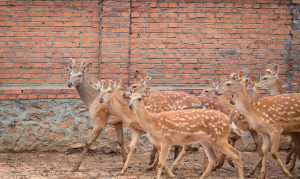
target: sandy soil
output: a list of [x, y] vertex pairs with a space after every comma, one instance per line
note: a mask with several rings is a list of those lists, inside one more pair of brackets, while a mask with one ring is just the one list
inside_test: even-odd
[[[70, 172], [71, 167], [79, 157], [78, 153], [67, 155], [63, 153], [28, 153], [0, 153], [0, 178], [3, 179], [97, 179], [150, 179], [154, 178], [154, 172], [146, 170], [149, 156], [149, 152], [143, 152], [139, 151], [134, 157], [126, 174], [121, 176], [118, 174], [122, 166], [121, 158], [120, 154], [114, 153], [109, 153], [97, 152], [91, 153], [87, 156], [82, 165], [79, 172]], [[204, 154], [201, 150], [199, 151], [189, 152], [180, 166], [176, 173], [178, 179], [190, 179], [199, 178], [202, 170], [201, 164], [204, 158]], [[235, 169], [226, 164], [223, 168], [212, 173], [208, 179], [225, 179], [236, 178], [236, 174]], [[248, 152], [242, 152], [243, 160], [245, 163], [245, 174], [249, 173], [249, 170], [253, 167], [254, 163], [258, 161], [258, 157], [256, 153]], [[274, 162], [269, 160], [268, 165], [268, 178], [277, 179], [285, 178], [279, 168]], [[298, 161], [296, 169], [294, 173], [298, 179], [300, 177], [300, 162]], [[287, 154], [281, 152], [282, 159]]]

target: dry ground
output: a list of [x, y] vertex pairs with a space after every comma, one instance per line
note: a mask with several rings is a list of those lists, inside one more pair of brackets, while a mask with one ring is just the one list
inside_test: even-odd
[[[116, 153], [105, 154], [102, 152], [97, 152], [90, 154], [86, 158], [79, 172], [74, 173], [70, 172], [71, 167], [78, 158], [79, 154], [78, 153], [69, 155], [62, 153], [12, 153], [0, 153], [0, 178], [5, 179], [82, 179], [150, 179], [154, 178], [154, 172], [145, 170], [148, 161], [149, 153], [139, 151], [134, 157], [126, 174], [127, 175], [119, 176], [118, 173], [121, 169], [122, 164], [120, 155]], [[184, 161], [176, 172], [178, 179], [191, 179], [198, 178], [201, 173], [201, 160], [202, 162], [205, 154], [201, 151], [196, 151], [192, 152], [189, 152]], [[223, 179], [236, 178], [235, 169], [231, 168], [227, 163], [222, 169], [212, 173], [208, 179]], [[248, 173], [250, 169], [258, 159], [257, 154], [250, 152], [243, 152], [243, 159], [245, 163], [245, 172]], [[277, 166], [273, 161], [268, 163], [268, 178], [277, 179], [285, 178]], [[300, 164], [298, 160], [296, 174], [300, 179]], [[282, 158], [286, 155], [283, 151], [281, 153]]]

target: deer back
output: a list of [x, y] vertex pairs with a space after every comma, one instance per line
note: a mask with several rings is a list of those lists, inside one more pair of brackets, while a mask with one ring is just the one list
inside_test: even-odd
[[254, 107], [256, 111], [256, 114], [265, 122], [276, 127], [276, 126], [283, 129], [285, 131], [289, 132], [296, 131], [300, 131], [300, 94], [296, 93], [292, 94], [284, 94], [280, 95], [263, 97], [254, 104]]
[[158, 128], [162, 129], [163, 133], [167, 133], [171, 134], [174, 133], [178, 133], [186, 135], [192, 135], [205, 134], [209, 135], [212, 140], [215, 140], [221, 137], [227, 136], [229, 133], [229, 120], [228, 116], [221, 112], [215, 110], [203, 109], [188, 109], [186, 110], [172, 111], [159, 113], [154, 117], [159, 118], [158, 123]]

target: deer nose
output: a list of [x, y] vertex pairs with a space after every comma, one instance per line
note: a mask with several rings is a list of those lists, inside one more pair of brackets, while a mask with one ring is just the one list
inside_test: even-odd
[[104, 99], [101, 97], [100, 96], [99, 102], [102, 103], [104, 102]]
[[69, 88], [72, 87], [72, 83], [69, 81], [68, 80], [67, 85]]
[[132, 104], [129, 104], [129, 107], [132, 111], [133, 107]]

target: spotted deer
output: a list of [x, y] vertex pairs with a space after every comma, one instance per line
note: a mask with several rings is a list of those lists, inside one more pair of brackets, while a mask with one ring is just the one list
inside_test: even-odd
[[[272, 95], [277, 95], [286, 93], [282, 86], [282, 82], [279, 77], [279, 67], [278, 65], [274, 65], [270, 68], [268, 68], [265, 70], [265, 74], [261, 77], [259, 81], [256, 85], [256, 87], [267, 89], [270, 93]], [[289, 170], [292, 171], [295, 167], [297, 156], [299, 159], [300, 155], [300, 134], [294, 133], [295, 134], [291, 135], [292, 139], [292, 145], [293, 143], [291, 150], [288, 155], [287, 157], [286, 164], [289, 164], [290, 162]]]
[[[231, 127], [232, 131], [230, 134], [230, 143], [234, 145], [235, 143], [240, 137], [243, 131], [249, 130], [251, 133], [255, 141], [255, 144], [257, 144], [258, 137], [254, 131], [248, 128], [248, 123], [241, 114], [237, 112], [229, 102], [229, 100], [223, 96], [216, 95], [216, 90], [218, 86], [217, 82], [213, 81], [211, 84], [211, 87], [205, 89], [205, 94], [198, 96], [191, 95], [184, 92], [157, 91], [153, 90], [150, 86], [151, 77], [147, 73], [140, 82], [135, 83], [130, 86], [129, 91], [132, 93], [137, 92], [141, 92], [145, 91], [151, 95], [156, 96], [153, 102], [146, 100], [144, 102], [146, 106], [153, 104], [155, 104], [156, 99], [158, 102], [160, 99], [167, 98], [168, 102], [163, 103], [158, 108], [163, 108], [167, 105], [169, 106], [169, 110], [175, 110], [195, 108], [212, 109], [220, 111], [231, 117]], [[225, 160], [224, 155], [221, 155], [216, 165], [214, 166], [214, 170], [221, 168], [223, 165]], [[178, 101], [178, 94], [180, 94], [181, 101], [182, 102], [178, 103], [183, 105], [178, 107], [174, 101]], [[233, 162], [229, 161], [229, 165], [233, 166]], [[156, 110], [150, 112], [162, 112], [157, 110]], [[209, 93], [209, 97], [205, 96]], [[180, 150], [183, 152], [185, 150]], [[182, 156], [184, 153], [181, 153]]]
[[129, 104], [129, 108], [137, 114], [138, 123], [146, 132], [149, 139], [159, 150], [159, 161], [156, 178], [160, 179], [163, 168], [169, 177], [176, 177], [166, 164], [166, 160], [168, 155], [170, 146], [175, 145], [186, 145], [195, 143], [199, 143], [202, 145], [209, 160], [208, 164], [200, 179], [207, 177], [211, 171], [216, 160], [215, 150], [217, 149], [224, 154], [233, 160], [237, 169], [239, 178], [244, 178], [243, 173], [243, 166], [239, 151], [235, 149], [228, 143], [228, 139], [230, 131], [229, 124], [230, 126], [230, 118], [223, 113], [215, 110], [201, 109], [189, 109], [157, 113], [153, 113], [148, 111], [144, 103], [145, 93], [139, 91], [131, 94]]
[[[127, 94], [118, 88], [113, 88], [109, 84], [106, 88], [104, 84], [99, 83], [97, 88], [99, 89], [99, 104], [101, 104], [107, 113], [107, 116], [111, 115], [116, 116], [123, 121], [123, 123], [128, 125], [131, 130], [132, 128], [132, 136], [131, 141], [129, 145], [129, 151], [121, 172], [121, 174], [125, 172], [128, 167], [129, 162], [136, 147], [137, 141], [141, 134], [146, 133], [140, 126], [137, 120], [136, 116], [128, 107], [128, 94]], [[188, 108], [192, 108], [192, 103], [190, 103], [193, 98], [187, 94], [183, 92], [162, 92], [156, 91], [158, 92], [149, 92], [149, 96], [146, 97], [144, 101], [147, 109], [152, 112], [158, 112], [175, 110], [179, 110]], [[183, 153], [179, 154], [183, 156]], [[175, 161], [178, 163], [178, 160]], [[156, 155], [152, 155], [153, 157]], [[155, 163], [152, 164], [155, 165]]]
[[83, 159], [87, 152], [90, 146], [93, 144], [100, 134], [102, 130], [106, 125], [109, 120], [116, 130], [119, 143], [121, 146], [121, 153], [124, 162], [126, 158], [126, 152], [124, 147], [123, 134], [123, 130], [122, 121], [112, 115], [109, 119], [105, 110], [96, 99], [98, 95], [97, 91], [87, 80], [86, 74], [88, 63], [82, 62], [79, 69], [75, 59], [73, 59], [71, 64], [68, 68], [70, 72], [69, 79], [67, 83], [68, 87], [75, 87], [75, 88], [81, 99], [88, 108], [89, 116], [91, 118], [93, 125], [93, 129], [90, 135], [87, 140], [86, 144], [83, 146], [84, 150], [82, 152], [79, 162], [73, 167], [72, 171], [77, 171], [79, 168]]
[[263, 97], [258, 100], [254, 100], [254, 99], [249, 93], [247, 87], [249, 80], [242, 74], [233, 74], [230, 79], [224, 82], [218, 92], [229, 96], [233, 96], [233, 100], [237, 109], [244, 115], [247, 116], [246, 118], [251, 128], [255, 129], [262, 137], [262, 145], [261, 149], [262, 153], [262, 157], [259, 163], [261, 164], [260, 171], [260, 178], [266, 178], [266, 168], [267, 154], [270, 149], [272, 156], [280, 167], [285, 175], [292, 178], [291, 174], [279, 157], [278, 152], [279, 148], [280, 138], [282, 134], [288, 134], [300, 131], [300, 94], [287, 94], [272, 96]]

